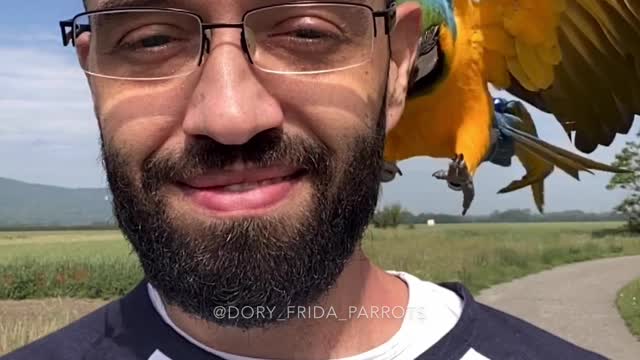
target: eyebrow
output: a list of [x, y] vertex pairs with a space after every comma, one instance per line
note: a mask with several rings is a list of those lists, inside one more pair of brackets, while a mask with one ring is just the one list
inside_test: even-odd
[[[98, 10], [109, 9], [121, 7], [175, 7], [186, 2], [183, 0], [115, 0], [103, 0], [105, 1], [100, 1], [97, 7]], [[372, 0], [348, 0], [343, 3], [351, 3], [371, 5]], [[294, 3], [299, 1], [291, 1], [285, 3]]]
[[121, 7], [145, 7], [149, 6], [158, 7], [163, 7], [175, 5], [175, 4], [181, 2], [176, 0], [103, 0], [105, 1], [100, 1], [97, 7], [99, 10], [116, 8]]

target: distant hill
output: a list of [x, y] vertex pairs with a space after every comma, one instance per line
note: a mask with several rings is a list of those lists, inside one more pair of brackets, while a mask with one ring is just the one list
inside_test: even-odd
[[105, 188], [74, 189], [45, 185], [27, 183], [5, 178], [0, 178], [0, 227], [25, 225], [36, 226], [86, 226], [109, 223], [114, 223], [112, 212], [109, 190]]
[[[111, 205], [111, 195], [108, 189], [102, 188], [72, 189], [54, 186], [28, 183], [0, 177], [0, 228], [45, 227], [111, 227], [115, 226]], [[439, 223], [486, 222], [536, 222], [559, 221], [620, 221], [625, 219], [619, 214], [613, 213], [592, 214], [583, 212], [579, 210], [566, 211], [542, 215], [534, 213], [527, 209], [514, 209], [483, 216], [462, 216], [450, 214], [437, 214], [429, 213], [413, 214], [401, 208], [400, 223], [424, 223], [429, 219], [434, 219]]]

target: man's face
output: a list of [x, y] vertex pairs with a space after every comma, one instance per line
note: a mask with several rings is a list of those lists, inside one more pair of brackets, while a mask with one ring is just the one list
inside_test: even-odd
[[[212, 312], [217, 306], [266, 307], [285, 314], [288, 306], [306, 305], [317, 300], [332, 286], [352, 255], [377, 203], [384, 142], [389, 56], [385, 32], [376, 37], [371, 61], [347, 70], [311, 75], [288, 75], [265, 73], [252, 66], [242, 52], [239, 29], [216, 29], [203, 66], [188, 76], [158, 81], [136, 81], [89, 77], [102, 136], [104, 163], [119, 225], [137, 253], [146, 275], [167, 302], [204, 319], [224, 325], [251, 327], [272, 323], [276, 319], [235, 317], [224, 318]], [[265, 1], [189, 1], [175, 4], [199, 14], [206, 22], [235, 23], [249, 9], [266, 5]], [[78, 43], [81, 61], [95, 61], [95, 50]], [[100, 8], [100, 1], [89, 2], [89, 9]], [[321, 21], [310, 16], [299, 21]], [[371, 5], [382, 9], [382, 0]]]

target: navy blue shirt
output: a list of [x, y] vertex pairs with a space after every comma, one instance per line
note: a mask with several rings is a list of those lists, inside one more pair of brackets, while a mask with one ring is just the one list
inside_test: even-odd
[[[224, 360], [194, 345], [177, 333], [165, 322], [154, 308], [148, 295], [146, 282], [142, 282], [127, 295], [108, 304], [60, 330], [0, 358], [0, 360], [209, 360]], [[465, 287], [459, 283], [438, 284], [455, 292], [463, 299], [464, 305], [460, 319], [452, 330], [417, 359], [424, 360], [474, 360], [478, 359], [505, 360], [599, 360], [607, 358], [581, 348], [515, 317], [477, 302]]]

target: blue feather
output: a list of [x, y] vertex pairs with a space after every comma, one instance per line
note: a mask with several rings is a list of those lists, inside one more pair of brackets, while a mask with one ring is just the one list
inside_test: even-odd
[[494, 140], [490, 150], [484, 160], [500, 166], [507, 167], [511, 166], [511, 159], [515, 154], [515, 145], [514, 140], [505, 129], [509, 127], [520, 128], [521, 119], [507, 113], [506, 114], [508, 102], [504, 99], [500, 98], [494, 98], [494, 112], [492, 124], [492, 135]]
[[[457, 36], [457, 27], [455, 22], [453, 0], [418, 0], [423, 12], [423, 30], [426, 30], [436, 25], [444, 24], [450, 30], [454, 37], [454, 40]], [[417, 0], [397, 0], [398, 4], [403, 4], [401, 3]]]

